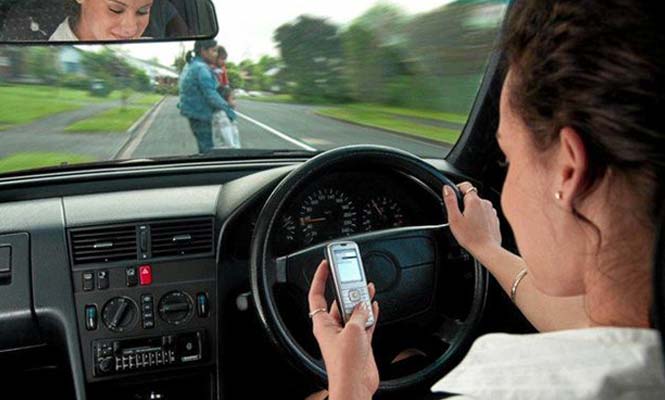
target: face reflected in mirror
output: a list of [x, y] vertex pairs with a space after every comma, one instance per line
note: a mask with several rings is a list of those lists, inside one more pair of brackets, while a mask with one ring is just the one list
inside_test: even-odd
[[74, 18], [67, 18], [61, 25], [51, 38], [51, 40], [77, 40], [82, 41], [135, 40], [141, 38], [150, 22], [150, 12], [153, 5], [153, 0], [76, 0], [80, 5], [80, 11], [78, 16]]

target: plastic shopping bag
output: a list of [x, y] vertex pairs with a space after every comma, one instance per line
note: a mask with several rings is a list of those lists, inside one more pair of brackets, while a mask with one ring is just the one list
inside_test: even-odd
[[236, 123], [232, 122], [224, 111], [218, 111], [213, 114], [212, 128], [213, 132], [213, 144], [215, 148], [240, 148], [239, 133], [238, 127]]

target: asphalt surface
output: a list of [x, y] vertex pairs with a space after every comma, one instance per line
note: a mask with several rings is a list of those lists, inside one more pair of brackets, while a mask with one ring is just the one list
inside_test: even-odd
[[[296, 150], [326, 150], [341, 146], [353, 144], [378, 144], [399, 148], [424, 157], [442, 158], [451, 147], [381, 130], [359, 126], [315, 115], [313, 106], [259, 102], [244, 100], [239, 100], [238, 105], [240, 138], [243, 147], [257, 149]], [[149, 123], [147, 129], [135, 138], [136, 142], [129, 153], [123, 154], [123, 158], [147, 158], [197, 154], [197, 146], [187, 120], [180, 115], [177, 108], [178, 98], [170, 97], [165, 100]]]
[[30, 124], [19, 126], [0, 132], [0, 159], [16, 153], [35, 152], [52, 152], [87, 155], [99, 160], [110, 160], [130, 137], [126, 132], [92, 133], [68, 133], [64, 131], [66, 127], [77, 121], [91, 117], [101, 112], [122, 105], [119, 100], [87, 106], [75, 111], [57, 114], [34, 122]]
[[[177, 107], [178, 97], [167, 97], [158, 107], [153, 115], [132, 135], [126, 132], [90, 133], [68, 133], [63, 130], [74, 122], [91, 117], [106, 110], [120, 105], [119, 101], [90, 105], [75, 111], [62, 113], [25, 125], [0, 132], [0, 158], [23, 152], [56, 152], [85, 155], [101, 160], [147, 158], [192, 155], [198, 153], [197, 145], [186, 118], [181, 116]], [[260, 102], [240, 100], [238, 106], [240, 138], [243, 148], [273, 150], [326, 150], [350, 144], [379, 144], [399, 148], [424, 157], [442, 158], [449, 150], [449, 146], [434, 143], [377, 129], [364, 127], [316, 115], [314, 106]]]

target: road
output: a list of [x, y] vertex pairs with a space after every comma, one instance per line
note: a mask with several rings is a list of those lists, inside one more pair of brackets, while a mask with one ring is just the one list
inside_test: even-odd
[[99, 160], [110, 160], [130, 137], [126, 132], [91, 133], [69, 133], [64, 131], [67, 126], [80, 120], [92, 117], [104, 111], [121, 105], [121, 101], [111, 101], [87, 106], [75, 111], [62, 113], [38, 120], [29, 124], [19, 126], [0, 132], [0, 159], [16, 153], [33, 152], [51, 152], [70, 153], [90, 156]]
[[[450, 146], [428, 142], [378, 129], [364, 127], [319, 116], [314, 113], [314, 106], [259, 102], [240, 100], [238, 105], [239, 117], [239, 128], [242, 146], [247, 148], [262, 149], [325, 150], [349, 144], [378, 144], [399, 148], [424, 157], [442, 158], [449, 151]], [[163, 102], [152, 119], [148, 121], [149, 126], [135, 138], [135, 142], [119, 158], [147, 158], [196, 154], [197, 146], [186, 119], [180, 116], [177, 106], [178, 98], [170, 97]]]

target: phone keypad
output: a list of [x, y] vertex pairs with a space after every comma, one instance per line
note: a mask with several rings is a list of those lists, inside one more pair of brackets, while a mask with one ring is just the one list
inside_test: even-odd
[[359, 303], [365, 303], [370, 311], [370, 315], [366, 324], [366, 328], [372, 326], [375, 322], [372, 310], [372, 304], [370, 300], [369, 293], [367, 290], [363, 290], [363, 288], [352, 288], [350, 289], [342, 290], [342, 297], [349, 300], [345, 302], [344, 313], [347, 319], [352, 315], [354, 307]]
[[353, 290], [349, 290], [348, 295], [349, 300], [355, 303], [356, 303], [361, 300], [362, 297], [360, 291], [357, 289], [351, 289]]

